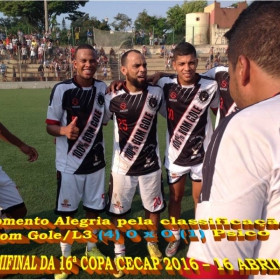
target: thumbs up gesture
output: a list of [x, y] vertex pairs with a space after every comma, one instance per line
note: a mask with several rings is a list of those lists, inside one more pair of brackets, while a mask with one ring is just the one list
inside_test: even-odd
[[76, 115], [72, 121], [66, 128], [65, 135], [66, 135], [68, 139], [72, 140], [76, 140], [79, 134], [79, 128], [77, 126], [77, 122], [78, 118]]

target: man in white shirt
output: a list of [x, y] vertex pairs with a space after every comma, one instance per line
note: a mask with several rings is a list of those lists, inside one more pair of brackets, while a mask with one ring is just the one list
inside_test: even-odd
[[[280, 214], [280, 148], [279, 127], [280, 85], [279, 73], [280, 69], [279, 56], [280, 43], [279, 39], [280, 30], [275, 21], [280, 15], [280, 1], [255, 1], [246, 9], [242, 12], [232, 27], [225, 35], [229, 43], [228, 53], [231, 96], [240, 110], [224, 119], [219, 125], [213, 136], [206, 153], [203, 168], [203, 185], [196, 213], [196, 221], [225, 218], [230, 222], [234, 220], [235, 225], [240, 221], [241, 234], [249, 233], [250, 237], [244, 235], [245, 241], [233, 237], [239, 233], [233, 228], [229, 237], [229, 228], [225, 229], [226, 225], [221, 225], [225, 232], [220, 241], [214, 241], [213, 232], [209, 229], [204, 231], [206, 242], [191, 242], [187, 257], [187, 264], [193, 258], [198, 265], [200, 273], [199, 278], [224, 278], [219, 272], [214, 262], [215, 257], [221, 262], [226, 259], [231, 268], [230, 275], [226, 274], [227, 278], [244, 278], [249, 274], [256, 278], [279, 278], [279, 266], [269, 269], [269, 259], [280, 260], [279, 226]], [[243, 220], [252, 221], [252, 228], [246, 228]], [[263, 239], [259, 236], [261, 232], [267, 232], [267, 238]], [[198, 275], [190, 274], [184, 275], [188, 278], [198, 278]], [[253, 259], [254, 265], [247, 262], [244, 267], [245, 259]], [[256, 224], [264, 224], [259, 229]], [[268, 275], [272, 273], [273, 270], [278, 275]], [[261, 260], [262, 264], [258, 263], [256, 259]], [[208, 265], [208, 271], [203, 268]]]

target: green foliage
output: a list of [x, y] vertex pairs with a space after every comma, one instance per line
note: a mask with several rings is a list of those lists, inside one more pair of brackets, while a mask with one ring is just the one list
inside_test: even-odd
[[[36, 31], [40, 31], [44, 30], [44, 1], [0, 1], [0, 10], [5, 16], [12, 17], [17, 17], [25, 19]], [[87, 0], [83, 1], [47, 1], [48, 5], [48, 12], [49, 20], [66, 12], [68, 15], [67, 20], [69, 17], [72, 21], [77, 16], [84, 14], [81, 12], [76, 11], [80, 6], [84, 6], [89, 1]]]
[[170, 8], [167, 12], [167, 17], [168, 21], [174, 29], [176, 33], [185, 33], [185, 23], [186, 25], [185, 15], [189, 13], [202, 12], [204, 11], [204, 9], [207, 5], [207, 1], [185, 1], [182, 6], [176, 5], [175, 6]]
[[132, 19], [127, 16], [127, 15], [120, 13], [119, 13], [113, 18], [115, 19], [111, 25], [113, 26], [116, 31], [124, 31], [129, 27], [130, 27], [132, 23]]
[[137, 18], [135, 21], [135, 29], [138, 30], [142, 29], [143, 30], [148, 34], [150, 32], [154, 32], [155, 37], [157, 36], [161, 36], [167, 32], [171, 28], [170, 24], [166, 21], [166, 18], [162, 17], [152, 16], [148, 15], [147, 11], [143, 9], [143, 11], [139, 13]]

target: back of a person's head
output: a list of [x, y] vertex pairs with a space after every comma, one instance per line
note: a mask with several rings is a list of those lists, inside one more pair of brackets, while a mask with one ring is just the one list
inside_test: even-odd
[[239, 56], [242, 55], [253, 61], [266, 72], [273, 76], [279, 75], [280, 69], [280, 31], [279, 24], [276, 23], [280, 17], [280, 2], [276, 1], [255, 1], [244, 10], [242, 12], [230, 30], [225, 35], [229, 42], [228, 57], [234, 69], [235, 69]]
[[184, 56], [194, 54], [195, 58], [196, 56], [196, 51], [195, 47], [191, 44], [187, 42], [181, 42], [174, 48], [173, 53], [175, 61], [177, 57], [178, 56]]

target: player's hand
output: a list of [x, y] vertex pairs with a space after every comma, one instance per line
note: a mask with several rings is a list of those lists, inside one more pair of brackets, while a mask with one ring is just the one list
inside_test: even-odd
[[23, 143], [19, 148], [22, 152], [28, 156], [28, 160], [29, 162], [33, 162], [37, 160], [38, 156], [38, 153], [35, 148], [34, 148]]
[[153, 85], [157, 84], [157, 83], [162, 76], [162, 73], [160, 72], [158, 72], [154, 74], [147, 77], [148, 82], [152, 84]]
[[77, 123], [78, 117], [76, 116], [69, 125], [65, 127], [65, 134], [68, 139], [72, 140], [76, 140], [78, 138], [79, 134], [79, 129], [76, 125]]
[[118, 80], [112, 82], [111, 83], [107, 88], [106, 93], [114, 92], [114, 93], [119, 90], [121, 89], [123, 82], [124, 81]]

